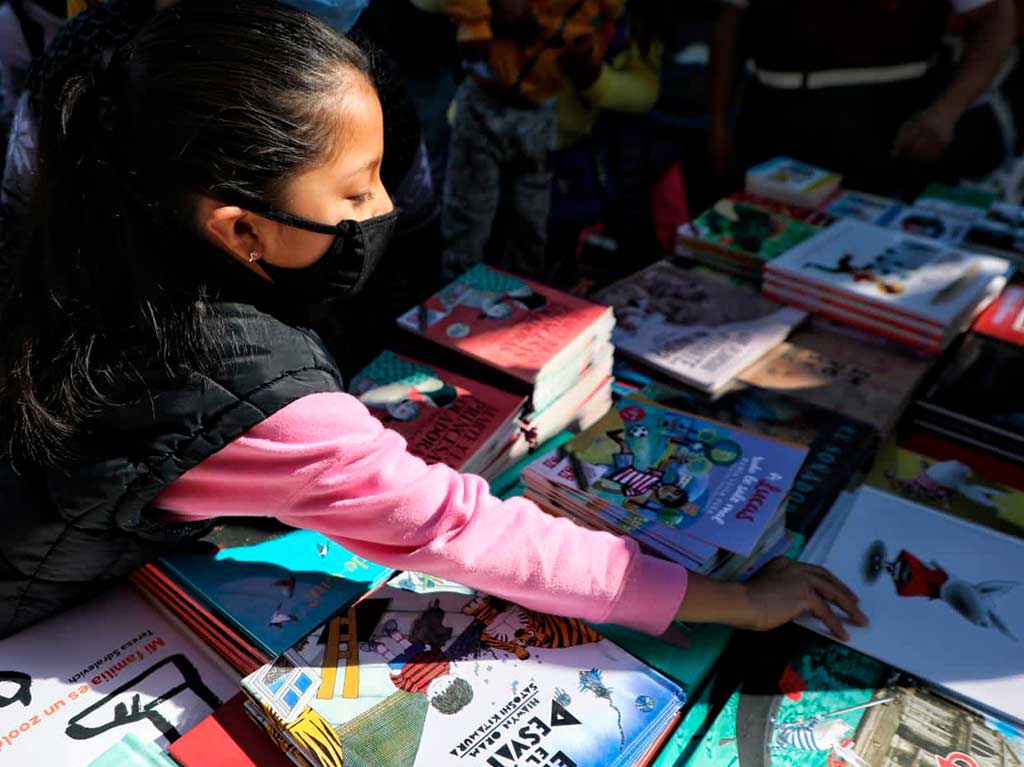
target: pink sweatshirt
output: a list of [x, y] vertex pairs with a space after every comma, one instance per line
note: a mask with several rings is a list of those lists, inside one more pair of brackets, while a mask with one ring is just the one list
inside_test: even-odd
[[686, 569], [639, 552], [635, 541], [581, 528], [568, 520], [549, 516], [525, 498], [500, 500], [490, 495], [486, 480], [437, 464], [429, 466], [407, 452], [403, 437], [384, 427], [358, 400], [344, 393], [319, 393], [295, 401], [183, 475], [158, 496], [154, 504], [178, 520], [231, 516], [274, 516], [291, 526], [316, 530], [359, 555], [389, 567], [428, 572], [522, 604], [531, 609], [631, 627], [656, 635], [667, 628], [686, 591]]

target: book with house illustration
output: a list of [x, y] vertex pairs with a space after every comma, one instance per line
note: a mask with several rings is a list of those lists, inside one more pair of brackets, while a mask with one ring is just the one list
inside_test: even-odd
[[1024, 762], [1024, 731], [1012, 722], [971, 707], [912, 677], [843, 645], [794, 628], [748, 638], [748, 660], [739, 674], [738, 691], [712, 690], [712, 695], [728, 696], [688, 763], [693, 767], [1020, 767]]
[[713, 394], [719, 394], [738, 373], [780, 343], [807, 315], [802, 311], [779, 305], [763, 297], [755, 290], [738, 285], [726, 278], [678, 267], [666, 261], [661, 261], [599, 292], [594, 298], [612, 306], [616, 317], [616, 327], [612, 339], [618, 350], [690, 385]]
[[540, 614], [490, 596], [435, 590], [424, 594], [387, 587], [313, 633], [275, 661], [244, 680], [244, 688], [284, 747], [323, 767], [356, 764], [396, 767], [439, 767], [472, 764], [506, 766], [524, 764], [626, 767], [640, 762], [676, 721], [685, 697], [680, 688], [604, 638], [581, 621]]
[[352, 379], [349, 390], [385, 424], [406, 438], [409, 451], [430, 463], [443, 462], [463, 472], [479, 473], [504, 451], [519, 431], [517, 420], [525, 404], [525, 398], [472, 380], [447, 370], [437, 368], [385, 350]]

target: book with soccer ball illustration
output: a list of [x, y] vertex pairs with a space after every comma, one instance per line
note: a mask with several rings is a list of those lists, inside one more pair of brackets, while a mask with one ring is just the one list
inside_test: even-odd
[[[849, 626], [849, 646], [915, 675], [987, 709], [1024, 723], [1024, 655], [1021, 650], [1024, 633], [1024, 541], [865, 485], [851, 496], [840, 500], [829, 516], [838, 515], [838, 522], [830, 523], [828, 517], [806, 546], [804, 559], [828, 568], [858, 594], [860, 607], [871, 619], [866, 627]], [[815, 619], [807, 617], [800, 622], [825, 634], [826, 628]]]
[[396, 767], [441, 767], [473, 764], [512, 767], [522, 764], [626, 767], [642, 762], [676, 722], [685, 698], [680, 688], [622, 650], [579, 620], [543, 615], [490, 596], [433, 589], [420, 594], [388, 586], [305, 638], [283, 656], [244, 680], [244, 687], [284, 746], [318, 767], [338, 767], [351, 764]]
[[384, 423], [406, 438], [409, 451], [430, 463], [443, 462], [463, 472], [479, 473], [506, 449], [519, 430], [517, 422], [525, 404], [525, 398], [469, 379], [446, 370], [432, 367], [386, 350], [354, 377], [348, 389]]
[[755, 290], [737, 285], [726, 278], [680, 268], [666, 261], [661, 261], [599, 292], [595, 298], [615, 309], [616, 326], [612, 339], [618, 350], [692, 386], [715, 395], [729, 385], [737, 374], [785, 339], [789, 332], [807, 316], [803, 311], [781, 306], [759, 295]]
[[691, 767], [998, 767], [1019, 767], [1024, 761], [1024, 731], [1012, 723], [956, 701], [918, 679], [861, 654], [848, 647], [793, 627], [768, 634], [747, 637], [742, 658], [738, 689], [730, 694], [725, 684], [711, 696], [728, 697], [688, 762]]

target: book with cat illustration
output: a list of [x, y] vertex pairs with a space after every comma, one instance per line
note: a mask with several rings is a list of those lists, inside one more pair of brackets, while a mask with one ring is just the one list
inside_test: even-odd
[[518, 420], [525, 404], [525, 398], [472, 380], [447, 370], [430, 366], [390, 351], [384, 351], [352, 379], [349, 390], [385, 424], [406, 438], [409, 450], [429, 463], [443, 462], [463, 472], [479, 473], [500, 455], [519, 432]]
[[781, 306], [759, 295], [755, 290], [738, 285], [723, 277], [680, 268], [666, 261], [661, 261], [597, 293], [595, 299], [613, 306], [617, 325], [612, 338], [618, 350], [690, 385], [714, 395], [720, 394], [739, 372], [781, 342], [807, 316], [803, 311]]
[[476, 764], [509, 767], [522, 764], [626, 767], [644, 761], [676, 722], [685, 697], [680, 688], [622, 650], [579, 620], [543, 615], [491, 596], [460, 591], [419, 593], [387, 587], [314, 632], [275, 661], [244, 680], [244, 688], [283, 747], [297, 752], [310, 764], [327, 767], [352, 764], [418, 767]]

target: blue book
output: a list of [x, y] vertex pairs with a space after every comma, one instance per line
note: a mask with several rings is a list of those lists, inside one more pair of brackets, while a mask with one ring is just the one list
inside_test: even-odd
[[199, 598], [269, 657], [276, 657], [333, 615], [387, 580], [394, 571], [359, 557], [319, 533], [306, 530], [271, 530], [232, 524], [220, 526], [202, 540], [208, 547], [206, 551], [176, 554], [162, 559], [163, 569], [194, 595]]

